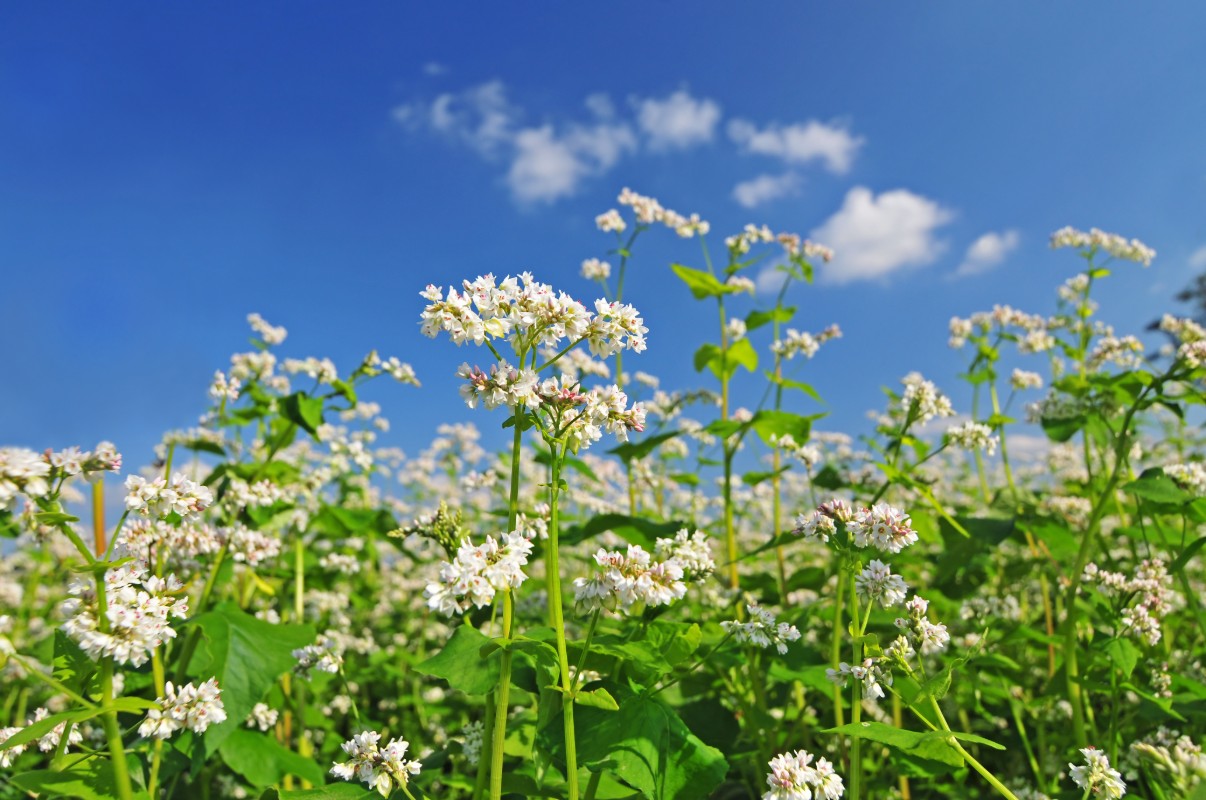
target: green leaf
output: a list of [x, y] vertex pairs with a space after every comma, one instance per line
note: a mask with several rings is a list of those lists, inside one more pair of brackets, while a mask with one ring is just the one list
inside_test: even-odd
[[646, 549], [652, 549], [657, 538], [673, 538], [679, 530], [687, 527], [685, 523], [677, 521], [655, 522], [643, 517], [636, 517], [620, 514], [604, 514], [593, 517], [584, 524], [564, 529], [561, 533], [560, 540], [563, 545], [573, 544], [593, 537], [607, 531], [614, 532], [628, 542], [639, 545]]
[[662, 443], [679, 436], [684, 432], [675, 430], [647, 437], [639, 442], [626, 442], [608, 451], [610, 453], [616, 455], [627, 464], [635, 459], [643, 458], [647, 456]]
[[100, 715], [103, 710], [98, 707], [88, 709], [76, 710], [56, 713], [22, 728], [7, 739], [0, 743], [0, 751], [28, 743], [40, 738], [51, 731], [61, 723], [78, 723]]
[[211, 611], [190, 620], [189, 624], [199, 627], [204, 637], [204, 647], [199, 649], [187, 673], [196, 678], [215, 677], [221, 690], [227, 718], [225, 722], [208, 728], [204, 735], [206, 755], [215, 751], [227, 737], [239, 729], [256, 704], [261, 701], [280, 676], [293, 668], [296, 662], [292, 652], [313, 642], [316, 636], [312, 626], [293, 624], [275, 625], [252, 616], [232, 603], [223, 603]]
[[273, 737], [261, 732], [240, 728], [229, 735], [223, 742], [218, 751], [226, 765], [257, 787], [264, 787], [279, 783], [285, 775], [294, 775], [312, 783], [321, 784], [325, 778], [325, 770], [314, 760], [300, 755], [284, 747]]
[[[114, 800], [118, 794], [109, 761], [105, 759], [88, 758], [66, 770], [35, 770], [7, 776], [8, 780], [19, 788], [43, 798], [61, 797], [82, 800]], [[135, 791], [135, 800], [146, 800], [148, 794], [144, 791]]]
[[736, 289], [721, 282], [710, 273], [690, 268], [680, 264], [672, 264], [671, 269], [688, 287], [696, 299], [703, 299], [733, 293]]
[[729, 344], [726, 360], [729, 365], [735, 364], [743, 367], [750, 372], [754, 372], [757, 368], [759, 359], [756, 351], [750, 341], [745, 337]]
[[584, 766], [605, 769], [640, 791], [650, 800], [705, 800], [723, 779], [728, 772], [728, 764], [720, 751], [705, 744], [691, 732], [673, 710], [654, 698], [635, 694], [629, 690], [612, 687], [621, 696], [618, 712], [586, 707], [580, 708], [576, 715], [576, 726], [591, 733], [578, 740], [578, 760]]
[[963, 758], [951, 743], [952, 738], [984, 745], [995, 749], [1004, 750], [1003, 746], [973, 734], [939, 731], [920, 732], [905, 730], [877, 722], [861, 722], [848, 724], [822, 731], [827, 734], [843, 734], [883, 744], [916, 757], [940, 762], [956, 767], [964, 765]]
[[1155, 467], [1144, 470], [1138, 479], [1123, 486], [1124, 490], [1144, 499], [1158, 504], [1175, 505], [1184, 504], [1194, 499], [1195, 495], [1182, 489], [1159, 468]]
[[53, 677], [79, 694], [85, 694], [90, 678], [97, 672], [97, 664], [83, 652], [77, 644], [60, 629], [56, 629], [54, 638]]
[[1040, 423], [1044, 431], [1053, 442], [1065, 442], [1072, 438], [1086, 423], [1086, 418], [1083, 414], [1068, 418], [1043, 418]]
[[705, 343], [696, 351], [693, 357], [693, 363], [694, 369], [698, 372], [702, 371], [704, 368], [709, 367], [721, 358], [721, 350], [718, 345], [711, 343]]
[[[336, 783], [311, 789], [295, 790], [287, 790], [269, 789], [262, 794], [259, 800], [370, 800], [370, 798], [380, 798], [379, 794], [368, 790], [359, 784], [347, 783]], [[416, 790], [412, 787], [407, 787], [418, 797]]]
[[278, 400], [281, 413], [285, 418], [313, 435], [317, 434], [317, 428], [323, 424], [323, 398], [309, 397], [305, 392], [296, 392]]
[[1105, 653], [1111, 660], [1114, 666], [1125, 678], [1129, 679], [1140, 659], [1141, 653], [1131, 640], [1124, 638], [1114, 638], [1107, 642], [1103, 648]]
[[823, 401], [818, 392], [810, 384], [776, 375], [769, 371], [764, 371], [764, 376], [773, 384], [786, 388], [798, 389], [819, 402]]
[[1188, 563], [1206, 544], [1206, 536], [1203, 536], [1190, 543], [1170, 565], [1169, 571], [1175, 573], [1183, 570]]
[[578, 692], [574, 699], [576, 703], [583, 706], [597, 708], [609, 711], [615, 711], [619, 709], [618, 703], [606, 688], [601, 687], [587, 691], [585, 690]]
[[754, 330], [772, 322], [789, 322], [796, 312], [796, 307], [777, 306], [767, 311], [755, 310], [748, 314], [745, 321], [748, 330]]
[[487, 695], [497, 686], [499, 675], [499, 662], [497, 658], [481, 658], [482, 647], [492, 643], [489, 638], [471, 626], [462, 624], [455, 632], [440, 652], [415, 666], [415, 670], [423, 674], [444, 679], [451, 687], [469, 695]]
[[765, 444], [771, 445], [771, 438], [789, 435], [799, 444], [804, 444], [809, 439], [811, 428], [811, 422], [818, 417], [801, 415], [790, 412], [771, 410], [763, 410], [756, 413], [753, 418], [751, 424], [754, 430]]

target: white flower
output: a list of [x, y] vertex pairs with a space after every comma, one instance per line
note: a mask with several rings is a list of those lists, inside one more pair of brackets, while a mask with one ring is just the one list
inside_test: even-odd
[[864, 548], [870, 545], [888, 553], [898, 553], [905, 547], [918, 541], [918, 535], [911, 529], [909, 515], [885, 503], [878, 503], [872, 507], [859, 510], [847, 524], [856, 547]]
[[279, 712], [262, 702], [255, 705], [245, 722], [247, 728], [257, 728], [261, 731], [267, 731], [273, 728], [276, 724], [279, 718]]
[[879, 600], [883, 607], [889, 607], [904, 601], [907, 594], [907, 586], [901, 576], [892, 574], [890, 568], [879, 560], [871, 560], [865, 568], [855, 577], [856, 591], [860, 598], [869, 602]]
[[371, 730], [357, 734], [340, 746], [349, 757], [349, 761], [335, 764], [329, 773], [344, 780], [359, 780], [386, 798], [395, 788], [408, 785], [410, 776], [420, 774], [421, 762], [404, 758], [410, 745], [406, 740], [399, 738], [392, 739], [384, 748], [379, 748], [380, 734]]
[[1086, 233], [1067, 226], [1052, 234], [1050, 244], [1053, 249], [1072, 247], [1090, 251], [1103, 250], [1116, 258], [1137, 262], [1146, 267], [1150, 265], [1157, 252], [1135, 239], [1127, 239], [1119, 235], [1105, 232], [1095, 228]]
[[983, 450], [989, 456], [994, 455], [998, 442], [997, 437], [992, 435], [992, 429], [987, 425], [980, 423], [969, 421], [960, 425], [953, 426], [945, 432], [945, 438], [948, 443], [967, 450]]
[[93, 660], [111, 656], [117, 663], [139, 666], [149, 660], [154, 650], [176, 636], [176, 631], [169, 625], [169, 617], [184, 618], [188, 615], [187, 599], [182, 596], [184, 586], [173, 574], [163, 579], [149, 575], [146, 569], [132, 564], [107, 570], [105, 577], [107, 631], [102, 631], [97, 618], [95, 586], [92, 581], [76, 581], [68, 590], [73, 596], [62, 603], [61, 612], [68, 618], [61, 629], [79, 644], [82, 650]]
[[518, 587], [527, 579], [523, 569], [532, 551], [532, 542], [518, 531], [502, 534], [499, 540], [488, 536], [482, 545], [475, 546], [467, 539], [463, 539], [453, 560], [442, 564], [438, 581], [429, 583], [425, 591], [428, 607], [450, 616], [463, 613], [473, 606], [483, 607], [493, 602], [496, 592]]
[[253, 330], [258, 334], [265, 344], [270, 345], [278, 345], [284, 342], [287, 336], [287, 331], [284, 327], [272, 326], [267, 322], [257, 313], [252, 313], [247, 316], [247, 321]]
[[594, 556], [598, 569], [592, 578], [578, 578], [574, 581], [576, 604], [581, 610], [593, 610], [602, 606], [628, 608], [638, 602], [650, 606], [666, 605], [685, 596], [684, 566], [673, 557], [665, 561], [654, 561], [651, 555], [637, 544], [630, 544], [625, 552], [599, 549]]
[[582, 277], [588, 280], [603, 282], [607, 280], [611, 272], [611, 268], [610, 264], [597, 258], [591, 258], [583, 261], [581, 265], [581, 273]]
[[148, 738], [166, 739], [181, 728], [202, 734], [210, 725], [218, 725], [227, 718], [216, 679], [211, 678], [198, 686], [189, 683], [177, 689], [170, 681], [166, 683], [164, 696], [155, 700], [159, 707], [150, 709], [146, 718], [139, 728], [139, 735]]
[[1086, 790], [1095, 796], [1106, 798], [1122, 798], [1126, 793], [1126, 786], [1118, 771], [1110, 767], [1108, 757], [1102, 752], [1090, 746], [1080, 750], [1085, 759], [1085, 765], [1076, 765], [1069, 763], [1070, 776], [1079, 788]]
[[787, 623], [778, 622], [773, 612], [761, 607], [756, 603], [750, 602], [745, 605], [750, 616], [747, 622], [733, 621], [722, 622], [721, 626], [739, 642], [752, 644], [764, 649], [773, 645], [780, 654], [786, 654], [789, 642], [798, 641], [802, 636], [796, 627]]
[[803, 749], [775, 756], [768, 764], [770, 769], [766, 780], [770, 791], [763, 794], [763, 800], [813, 800], [814, 796], [820, 800], [836, 800], [844, 795], [844, 787], [842, 779], [835, 771], [832, 764], [824, 758], [817, 759], [816, 765], [812, 766], [813, 756]]

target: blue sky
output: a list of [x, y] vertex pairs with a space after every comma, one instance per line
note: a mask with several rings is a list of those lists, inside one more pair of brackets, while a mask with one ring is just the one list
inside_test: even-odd
[[[1138, 237], [1160, 252], [1151, 270], [1123, 264], [1101, 292], [1103, 318], [1132, 333], [1173, 304], [1170, 297], [1206, 265], [1206, 7], [1199, 3], [785, 3], [438, 4], [278, 2], [186, 4], [5, 4], [0, 15], [0, 342], [8, 374], [0, 393], [0, 442], [43, 448], [113, 439], [133, 463], [144, 461], [162, 430], [191, 425], [204, 406], [207, 380], [246, 344], [245, 315], [253, 310], [291, 331], [283, 354], [328, 356], [348, 370], [372, 347], [413, 363], [425, 385], [420, 391], [385, 385], [371, 392], [395, 423], [385, 442], [416, 451], [439, 422], [472, 419], [489, 431], [501, 421], [457, 406], [453, 370], [484, 355], [418, 335], [422, 286], [526, 271], [589, 302], [597, 293], [577, 273], [582, 259], [603, 255], [611, 242], [592, 225], [625, 185], [712, 222], [714, 244], [749, 221], [813, 236], [839, 252], [817, 285], [792, 292], [800, 328], [816, 331], [835, 321], [846, 331], [800, 373], [826, 397], [830, 429], [861, 430], [866, 410], [883, 407], [880, 388], [917, 369], [960, 398], [955, 379], [965, 357], [945, 347], [947, 319], [1002, 303], [1048, 313], [1056, 285], [1078, 268], [1073, 255], [1048, 251], [1047, 235], [1064, 224]], [[626, 293], [650, 326], [649, 351], [625, 364], [659, 375], [668, 388], [699, 385], [689, 356], [715, 334], [712, 308], [695, 303], [668, 270], [670, 260], [700, 266], [698, 246], [661, 231], [639, 242]]]

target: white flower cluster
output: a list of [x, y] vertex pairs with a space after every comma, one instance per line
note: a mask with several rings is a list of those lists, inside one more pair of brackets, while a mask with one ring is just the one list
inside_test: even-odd
[[296, 359], [290, 358], [285, 360], [282, 365], [282, 370], [290, 374], [304, 374], [322, 384], [330, 384], [338, 379], [338, 370], [334, 363], [328, 358], [321, 359], [312, 356], [304, 359]]
[[1090, 369], [1096, 370], [1108, 363], [1112, 363], [1124, 369], [1134, 369], [1143, 364], [1142, 352], [1144, 348], [1141, 342], [1135, 337], [1130, 335], [1122, 337], [1107, 335], [1098, 340], [1094, 348], [1088, 355], [1087, 364]]
[[[688, 218], [676, 212], [665, 208], [654, 198], [641, 195], [625, 187], [618, 197], [617, 202], [622, 205], [631, 207], [638, 222], [645, 225], [660, 223], [673, 230], [681, 237], [688, 238], [696, 235], [703, 236], [710, 232], [710, 224], [700, 219], [699, 214], [693, 214]], [[614, 226], [614, 220], [608, 216], [614, 213], [618, 219], [618, 212], [609, 211], [596, 220], [601, 230], [609, 230], [598, 219], [607, 218], [607, 224]], [[626, 227], [620, 219], [620, 227], [611, 229], [621, 231]]]
[[94, 660], [109, 656], [120, 664], [140, 666], [149, 660], [154, 650], [177, 635], [169, 623], [169, 617], [186, 618], [188, 613], [187, 598], [182, 596], [184, 586], [173, 575], [163, 578], [150, 575], [146, 569], [131, 563], [105, 572], [106, 615], [109, 631], [102, 632], [97, 618], [95, 587], [91, 581], [76, 581], [68, 590], [73, 596], [62, 603], [61, 612], [68, 618], [61, 629], [80, 645], [81, 649]]
[[895, 554], [900, 552], [903, 548], [919, 541], [916, 532], [911, 528], [909, 515], [887, 503], [878, 503], [871, 507], [858, 510], [847, 522], [847, 528], [851, 535], [855, 546], [861, 548], [873, 546], [882, 551]]
[[667, 605], [685, 596], [684, 568], [674, 557], [656, 562], [651, 555], [638, 544], [630, 544], [625, 552], [599, 549], [594, 556], [598, 569], [591, 578], [579, 577], [573, 582], [577, 607], [582, 611], [592, 611], [601, 607], [626, 609], [639, 602], [649, 606]]
[[282, 344], [287, 336], [287, 331], [284, 327], [274, 326], [265, 321], [261, 315], [253, 312], [247, 316], [247, 322], [266, 345], [273, 346]]
[[855, 577], [856, 592], [861, 599], [867, 602], [879, 601], [884, 608], [904, 602], [909, 588], [901, 576], [893, 574], [889, 566], [874, 558]]
[[[57, 725], [36, 740], [38, 749], [43, 752], [52, 752], [58, 748], [66, 726], [65, 722]], [[26, 743], [0, 750], [0, 768], [8, 769], [20, 755], [27, 751], [31, 744]], [[11, 727], [0, 728], [0, 746], [9, 739], [24, 729], [15, 726]], [[33, 717], [28, 720], [27, 724], [31, 725], [49, 717], [51, 712], [46, 708], [38, 708], [34, 713]], [[78, 727], [73, 727], [68, 737], [68, 745], [76, 745], [82, 743], [83, 737]]]
[[0, 510], [8, 510], [14, 507], [18, 495], [23, 494], [37, 499], [51, 493], [53, 484], [57, 480], [81, 474], [88, 477], [103, 471], [120, 471], [123, 459], [111, 442], [100, 442], [93, 452], [82, 451], [75, 446], [59, 451], [50, 451], [40, 454], [24, 448], [12, 447], [0, 447]]
[[1013, 390], [1037, 389], [1043, 386], [1043, 377], [1038, 373], [1015, 368], [1011, 373], [1010, 383]]
[[610, 264], [597, 258], [591, 258], [583, 261], [581, 265], [581, 274], [583, 278], [593, 281], [605, 282], [609, 277], [611, 272], [611, 268]]
[[480, 755], [484, 740], [484, 725], [482, 721], [478, 720], [466, 724], [462, 729], [461, 733], [463, 737], [463, 753], [469, 766], [474, 768], [479, 763]]
[[725, 239], [725, 244], [734, 258], [748, 253], [753, 244], [760, 243], [778, 242], [789, 257], [802, 256], [806, 259], [828, 262], [833, 258], [833, 252], [830, 248], [807, 240], [794, 233], [774, 233], [765, 225], [759, 227], [753, 224], [747, 224], [741, 233], [730, 236]]
[[784, 358], [789, 360], [798, 355], [811, 359], [818, 351], [821, 345], [835, 338], [839, 338], [843, 335], [840, 327], [835, 324], [814, 335], [806, 332], [801, 332], [791, 328], [787, 329], [785, 337], [772, 343], [771, 348], [772, 352]]
[[235, 402], [240, 395], [241, 385], [239, 379], [229, 378], [219, 369], [215, 373], [209, 389], [209, 395], [215, 402]]
[[802, 636], [796, 626], [783, 622], [778, 622], [776, 616], [771, 610], [761, 607], [756, 602], [747, 602], [746, 607], [749, 617], [748, 621], [725, 621], [721, 623], [722, 628], [733, 635], [738, 642], [752, 644], [763, 649], [773, 645], [780, 654], [786, 654], [789, 643], [799, 640]]
[[757, 292], [757, 285], [754, 280], [742, 275], [736, 274], [731, 274], [725, 281], [725, 286], [733, 293], [745, 293], [753, 295]]
[[125, 502], [127, 510], [146, 516], [160, 518], [173, 512], [186, 519], [198, 515], [213, 503], [213, 495], [210, 489], [189, 479], [182, 473], [178, 472], [172, 475], [170, 482], [161, 477], [149, 481], [137, 475], [129, 475], [124, 483], [127, 491]]
[[933, 383], [923, 378], [919, 373], [913, 372], [901, 379], [905, 387], [900, 402], [900, 412], [918, 423], [924, 423], [936, 417], [953, 416], [955, 412], [948, 397], [942, 394]]
[[629, 407], [627, 394], [614, 385], [583, 390], [577, 380], [565, 376], [539, 381], [533, 371], [515, 369], [505, 362], [490, 366], [490, 374], [464, 363], [458, 370], [458, 376], [466, 381], [459, 391], [469, 407], [474, 409], [480, 401], [488, 410], [504, 405], [510, 408], [522, 407], [554, 417], [571, 447], [576, 450], [598, 441], [605, 430], [623, 441], [627, 441], [629, 431], [643, 432], [646, 420], [646, 408], [641, 402]]
[[405, 759], [409, 744], [404, 739], [395, 738], [383, 747], [379, 747], [380, 733], [366, 730], [340, 745], [351, 760], [335, 764], [329, 773], [346, 781], [359, 780], [384, 797], [388, 797], [396, 787], [403, 787], [407, 785], [411, 776], [419, 774], [422, 768], [419, 761]]
[[456, 555], [451, 563], [443, 562], [438, 581], [428, 584], [425, 590], [428, 607], [450, 616], [463, 613], [473, 606], [483, 607], [492, 603], [497, 591], [505, 591], [519, 586], [527, 579], [523, 569], [532, 551], [532, 542], [519, 532], [503, 533], [498, 540], [488, 536], [483, 544], [475, 546], [467, 539], [462, 540]]
[[700, 531], [690, 532], [684, 528], [676, 533], [674, 538], [658, 538], [655, 543], [655, 555], [660, 559], [677, 563], [682, 568], [684, 580], [690, 582], [698, 581], [711, 574], [715, 568], [715, 563], [712, 555], [708, 536]]
[[338, 673], [343, 664], [344, 646], [334, 638], [328, 635], [321, 635], [315, 643], [292, 651], [292, 656], [298, 661], [293, 670], [302, 677], [308, 677], [312, 669], [332, 674]]
[[1206, 340], [1199, 340], [1191, 342], [1187, 342], [1179, 346], [1176, 353], [1177, 360], [1184, 361], [1192, 368], [1197, 368], [1206, 362]]
[[421, 385], [412, 366], [395, 356], [382, 360], [375, 349], [365, 357], [360, 368], [367, 375], [374, 376], [383, 372], [388, 374], [401, 384], [416, 386]]
[[1131, 767], [1127, 769], [1127, 778], [1137, 778], [1134, 768], [1141, 759], [1167, 775], [1177, 787], [1187, 792], [1206, 781], [1206, 757], [1201, 746], [1188, 736], [1161, 725], [1154, 733], [1130, 745], [1130, 757], [1124, 760], [1124, 765]]
[[1083, 581], [1097, 585], [1100, 592], [1107, 597], [1124, 599], [1128, 604], [1120, 613], [1122, 631], [1153, 646], [1163, 638], [1159, 622], [1171, 609], [1175, 594], [1171, 590], [1171, 578], [1163, 561], [1159, 559], [1146, 559], [1136, 568], [1133, 576], [1101, 569], [1094, 563], [1087, 564], [1082, 575]]
[[931, 623], [928, 618], [928, 601], [917, 595], [903, 605], [910, 616], [906, 618], [896, 618], [895, 623], [896, 627], [903, 631], [908, 640], [900, 645], [904, 653], [915, 649], [927, 655], [943, 651], [948, 647], [950, 638], [946, 626], [941, 623]]
[[1054, 249], [1072, 247], [1091, 251], [1102, 250], [1117, 258], [1134, 262], [1149, 266], [1156, 255], [1155, 251], [1136, 239], [1130, 239], [1094, 228], [1087, 233], [1070, 227], [1065, 227], [1051, 234], [1050, 246]]
[[883, 686], [892, 686], [893, 678], [891, 671], [885, 668], [881, 659], [865, 658], [861, 665], [851, 665], [845, 662], [840, 662], [837, 670], [830, 668], [826, 670], [826, 678], [836, 685], [843, 688], [847, 686], [850, 679], [854, 679], [862, 684], [862, 695], [864, 699], [875, 701], [886, 696]]
[[1126, 785], [1118, 771], [1110, 767], [1109, 760], [1105, 753], [1092, 747], [1087, 747], [1080, 750], [1086, 762], [1082, 765], [1069, 764], [1071, 778], [1077, 786], [1096, 797], [1114, 799], [1121, 798], [1126, 795]]
[[843, 779], [835, 771], [833, 765], [823, 757], [817, 759], [813, 767], [813, 755], [803, 750], [776, 755], [769, 763], [770, 770], [766, 779], [770, 791], [763, 794], [763, 800], [813, 800], [814, 796], [819, 800], [838, 800], [844, 793]]
[[585, 339], [595, 356], [606, 357], [627, 348], [641, 353], [646, 347], [645, 335], [648, 331], [637, 311], [630, 305], [598, 299], [593, 315], [579, 302], [563, 292], [555, 293], [551, 286], [535, 281], [529, 272], [516, 277], [508, 277], [498, 284], [491, 273], [463, 283], [463, 293], [450, 287], [446, 298], [439, 287], [429, 284], [421, 294], [429, 303], [421, 314], [421, 331], [431, 339], [444, 330], [457, 345], [469, 342], [480, 345], [488, 339], [509, 338], [517, 353], [541, 346], [559, 347], [564, 338], [572, 343]]
[[265, 732], [272, 729], [276, 724], [279, 718], [279, 712], [264, 703], [260, 702], [255, 704], [251, 712], [245, 721], [246, 728], [255, 728]]
[[1201, 462], [1166, 464], [1163, 468], [1164, 473], [1180, 486], [1200, 496], [1206, 496], [1206, 466]]
[[744, 338], [747, 333], [747, 325], [743, 319], [736, 317], [731, 317], [724, 327], [724, 336], [728, 342], [736, 342]]
[[150, 709], [146, 718], [139, 728], [139, 735], [148, 738], [166, 739], [179, 730], [186, 729], [201, 734], [211, 725], [218, 725], [227, 719], [216, 678], [211, 678], [198, 686], [189, 683], [177, 689], [170, 681], [166, 683], [164, 696], [155, 700], [159, 707]]
[[985, 424], [969, 421], [962, 424], [948, 428], [944, 435], [946, 442], [967, 450], [983, 450], [989, 457], [995, 453], [998, 443], [998, 438], [992, 434], [992, 428]]
[[815, 538], [826, 544], [836, 531], [836, 522], [849, 523], [854, 517], [854, 512], [846, 502], [837, 497], [811, 511], [799, 514], [796, 518], [793, 533], [808, 538]]

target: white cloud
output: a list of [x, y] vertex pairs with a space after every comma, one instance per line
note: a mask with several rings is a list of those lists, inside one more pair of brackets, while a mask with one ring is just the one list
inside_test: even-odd
[[440, 134], [468, 145], [484, 157], [491, 157], [515, 137], [515, 127], [522, 114], [520, 109], [508, 102], [505, 85], [501, 81], [495, 80], [455, 93], [443, 93], [430, 103], [419, 102], [401, 105], [395, 108], [393, 114], [396, 121], [409, 128], [427, 127]]
[[448, 67], [441, 63], [433, 61], [425, 63], [422, 67], [423, 73], [430, 76], [439, 76], [448, 73]]
[[762, 174], [752, 179], [738, 183], [733, 189], [732, 196], [743, 207], [750, 208], [788, 196], [794, 195], [798, 193], [801, 183], [799, 176], [793, 172], [787, 172], [781, 175]]
[[1206, 245], [1197, 248], [1189, 257], [1188, 261], [1188, 265], [1196, 269], [1201, 269], [1206, 268]]
[[804, 164], [813, 161], [823, 161], [830, 171], [841, 175], [849, 170], [859, 149], [865, 141], [862, 137], [856, 137], [843, 127], [822, 123], [815, 120], [784, 126], [772, 124], [760, 130], [757, 126], [747, 120], [735, 119], [728, 124], [728, 133], [731, 139], [747, 152], [776, 157], [789, 163]]
[[696, 99], [684, 90], [679, 90], [660, 100], [651, 98], [636, 102], [638, 126], [647, 137], [650, 147], [655, 150], [684, 148], [710, 141], [721, 116], [720, 106], [711, 99]]
[[635, 137], [629, 126], [600, 124], [592, 126], [575, 126], [560, 137], [551, 125], [520, 130], [514, 139], [515, 155], [507, 176], [507, 182], [517, 200], [525, 203], [549, 202], [574, 193], [583, 178], [604, 173], [615, 165], [625, 151], [636, 148]]
[[1030, 463], [1039, 462], [1046, 458], [1052, 448], [1052, 444], [1047, 436], [1021, 433], [1010, 433], [1007, 440], [1010, 458], [1021, 462]]
[[841, 208], [823, 224], [811, 232], [811, 239], [835, 249], [834, 261], [820, 265], [821, 278], [830, 283], [846, 283], [852, 281], [883, 278], [900, 269], [932, 263], [945, 249], [946, 244], [935, 238], [935, 231], [953, 218], [952, 212], [933, 201], [904, 189], [891, 190], [875, 196], [869, 188], [858, 186], [849, 191]]
[[756, 275], [755, 279], [756, 294], [762, 297], [772, 297], [777, 294], [788, 277], [784, 272], [778, 269], [778, 263], [763, 266]]
[[963, 261], [954, 273], [954, 277], [963, 277], [981, 274], [987, 272], [1002, 262], [1017, 246], [1021, 238], [1017, 230], [1008, 230], [1001, 233], [989, 232], [982, 235], [968, 248]]
[[608, 94], [600, 92], [589, 95], [585, 99], [584, 104], [591, 113], [598, 118], [604, 120], [611, 120], [615, 115], [615, 107], [613, 102]]

